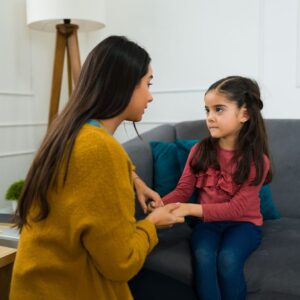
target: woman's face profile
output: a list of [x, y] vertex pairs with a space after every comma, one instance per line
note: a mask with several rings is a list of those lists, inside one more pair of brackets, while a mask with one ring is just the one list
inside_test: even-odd
[[148, 71], [145, 76], [142, 77], [140, 81], [136, 86], [133, 92], [132, 96], [128, 105], [124, 112], [124, 116], [126, 120], [131, 121], [137, 122], [141, 120], [145, 110], [147, 107], [148, 103], [150, 103], [153, 99], [150, 90], [151, 82], [153, 78], [153, 74], [151, 65], [148, 66]]

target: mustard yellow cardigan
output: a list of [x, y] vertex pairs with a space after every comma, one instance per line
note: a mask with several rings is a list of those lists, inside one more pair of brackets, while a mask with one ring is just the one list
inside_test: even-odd
[[134, 195], [132, 177], [132, 164], [128, 156], [120, 144], [103, 129], [87, 124], [80, 131], [75, 143], [71, 157], [68, 177], [66, 185], [56, 191], [49, 191], [50, 212], [47, 218], [39, 222], [30, 221], [28, 225], [23, 228], [21, 235], [13, 272], [10, 297], [11, 300], [63, 300], [89, 299], [122, 300], [133, 299], [127, 283], [141, 268], [147, 255], [158, 242], [155, 226], [148, 220], [136, 221], [134, 217]]

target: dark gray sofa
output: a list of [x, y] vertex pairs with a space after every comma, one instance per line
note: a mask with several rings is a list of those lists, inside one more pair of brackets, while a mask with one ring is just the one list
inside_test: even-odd
[[[271, 220], [265, 221], [263, 228], [264, 239], [261, 245], [248, 260], [245, 267], [248, 289], [247, 299], [280, 300], [300, 299], [300, 179], [300, 144], [298, 136], [300, 132], [300, 120], [268, 119], [266, 122], [274, 171], [274, 178], [271, 184], [271, 189], [274, 201], [281, 215], [280, 220]], [[130, 283], [131, 290], [136, 300], [183, 299], [197, 299], [194, 291], [192, 261], [189, 243], [191, 228], [185, 224], [179, 224], [170, 229], [159, 231], [159, 244], [148, 257], [142, 270]], [[137, 172], [149, 186], [152, 186], [153, 178], [153, 169], [151, 149], [148, 142], [153, 140], [166, 141], [174, 141], [178, 139], [199, 139], [208, 134], [204, 121], [189, 121], [180, 123], [160, 126], [142, 135], [143, 141], [136, 138], [123, 145], [136, 166]], [[144, 217], [137, 203], [136, 208], [136, 216], [139, 219]]]

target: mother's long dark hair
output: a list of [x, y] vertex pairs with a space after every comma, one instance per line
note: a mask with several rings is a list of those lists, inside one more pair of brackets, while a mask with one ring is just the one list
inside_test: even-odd
[[[251, 163], [255, 163], [256, 175], [252, 183], [254, 185], [258, 185], [262, 179], [264, 168], [264, 163], [263, 154], [270, 158], [265, 125], [261, 113], [263, 107], [263, 103], [260, 96], [260, 90], [258, 85], [255, 81], [245, 77], [237, 76], [229, 76], [218, 81], [211, 85], [207, 91], [206, 94], [212, 91], [222, 94], [229, 100], [235, 102], [238, 108], [246, 107], [249, 118], [248, 121], [244, 123], [237, 138], [235, 155], [232, 160], [238, 164], [234, 175], [234, 180], [237, 184], [241, 184], [247, 180], [250, 173]], [[210, 137], [208, 137], [199, 144], [191, 161], [191, 169], [196, 173], [207, 170], [208, 166], [216, 169], [220, 168], [217, 159], [217, 149], [218, 139]], [[272, 178], [272, 171], [270, 166], [265, 182], [266, 183], [270, 182]]]
[[27, 222], [27, 218], [30, 208], [35, 200], [39, 207], [39, 212], [35, 219], [37, 221], [44, 219], [49, 215], [49, 204], [47, 200], [47, 196], [48, 188], [57, 188], [58, 169], [64, 166], [64, 184], [67, 178], [69, 162], [74, 143], [77, 135], [81, 127], [90, 119], [106, 119], [114, 117], [123, 112], [129, 103], [134, 90], [139, 81], [147, 72], [151, 60], [147, 52], [135, 43], [122, 36], [110, 36], [97, 45], [89, 54], [82, 68], [78, 82], [68, 102], [63, 110], [52, 123], [34, 159], [26, 178], [24, 187], [20, 197], [15, 217], [15, 221], [20, 230]]

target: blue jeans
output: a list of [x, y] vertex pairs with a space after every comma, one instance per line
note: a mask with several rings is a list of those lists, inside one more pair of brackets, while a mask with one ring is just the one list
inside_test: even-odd
[[245, 261], [249, 256], [260, 244], [262, 235], [260, 227], [248, 222], [209, 222], [207, 223], [200, 222], [194, 227], [192, 237], [192, 248], [195, 270], [196, 286], [198, 297], [202, 300], [241, 300], [246, 298], [247, 289], [243, 270]]

